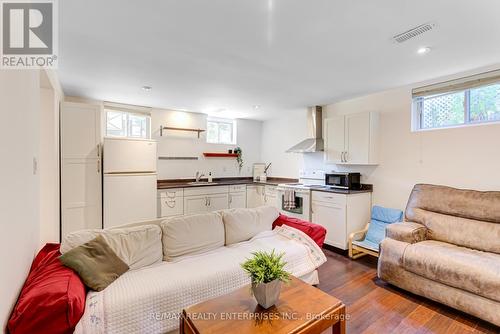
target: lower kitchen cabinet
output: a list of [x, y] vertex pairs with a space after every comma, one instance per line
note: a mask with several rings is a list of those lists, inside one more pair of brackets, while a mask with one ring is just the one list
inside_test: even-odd
[[191, 214], [202, 213], [221, 210], [228, 209], [229, 207], [228, 203], [229, 199], [228, 194], [214, 194], [212, 195], [208, 195], [188, 196], [184, 197], [184, 214]]
[[246, 192], [238, 192], [236, 193], [230, 193], [229, 196], [229, 207], [230, 209], [237, 208], [245, 208], [246, 206]]
[[210, 186], [208, 187], [184, 188], [184, 214], [188, 214], [203, 213], [213, 211], [228, 209], [229, 207], [229, 186]]
[[353, 232], [363, 229], [370, 220], [371, 208], [371, 193], [344, 194], [330, 193], [326, 192], [312, 191], [312, 222], [321, 225], [326, 228], [327, 232], [325, 240], [325, 244], [333, 246], [345, 250], [348, 248], [348, 237]]
[[158, 217], [168, 217], [182, 215], [184, 212], [184, 203], [183, 188], [178, 188], [176, 189], [168, 189], [159, 191], [157, 197], [158, 201], [157, 206], [158, 213]]
[[184, 198], [184, 214], [191, 214], [207, 212], [208, 210], [208, 201], [207, 196], [203, 195], [198, 195], [200, 196], [189, 196]]
[[253, 208], [258, 207], [264, 205], [264, 185], [247, 185], [247, 189], [246, 193], [247, 197], [247, 207], [249, 208]]
[[269, 206], [273, 206], [279, 209], [279, 204], [278, 202], [276, 186], [266, 185], [264, 188], [264, 192], [263, 205]]
[[229, 197], [227, 193], [223, 194], [217, 194], [211, 195], [207, 197], [208, 201], [207, 211], [215, 211], [227, 209], [229, 208]]

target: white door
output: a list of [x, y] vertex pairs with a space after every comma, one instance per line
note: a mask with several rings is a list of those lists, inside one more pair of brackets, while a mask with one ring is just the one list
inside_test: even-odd
[[101, 150], [100, 146], [101, 138], [100, 126], [101, 118], [101, 106], [89, 104], [64, 102], [61, 106], [60, 128], [61, 134], [61, 210], [62, 238], [69, 233], [80, 229], [97, 228], [102, 228], [102, 203]]
[[213, 211], [224, 210], [229, 208], [228, 198], [228, 194], [227, 193], [225, 194], [219, 194], [209, 195], [208, 198], [208, 209], [209, 211]]
[[188, 196], [184, 197], [184, 214], [190, 214], [203, 213], [207, 212], [208, 202], [207, 196], [205, 195], [200, 195], [196, 196]]
[[62, 159], [96, 159], [100, 158], [100, 145], [101, 139], [100, 127], [101, 117], [101, 106], [79, 103], [65, 102], [61, 104], [61, 153]]
[[157, 169], [157, 146], [156, 142], [151, 140], [137, 139], [109, 138], [105, 138], [104, 141], [103, 155], [104, 159], [104, 173], [127, 172], [155, 172]]
[[229, 196], [229, 208], [245, 208], [246, 206], [246, 193], [244, 192], [241, 192], [237, 193], [230, 193]]
[[157, 192], [156, 188], [157, 184], [157, 175], [154, 173], [144, 174], [108, 174], [104, 176], [104, 226], [105, 228], [146, 220], [155, 219], [157, 214]]
[[249, 208], [253, 208], [261, 206], [264, 204], [263, 191], [264, 193], [264, 186], [256, 185], [250, 185], [248, 186], [247, 187], [247, 207]]
[[312, 202], [312, 222], [320, 225], [326, 228], [327, 232], [325, 240], [325, 243], [342, 249], [347, 249], [346, 240], [346, 210], [345, 206], [341, 206], [330, 204], [326, 205], [320, 202]]
[[337, 116], [325, 120], [325, 134], [326, 138], [325, 143], [325, 159], [327, 163], [342, 163], [342, 155], [345, 150], [345, 133], [344, 116]]
[[370, 135], [370, 113], [358, 113], [360, 114], [346, 115], [345, 118], [345, 126], [346, 130], [345, 149], [346, 153], [345, 158], [348, 163], [359, 164], [369, 163]]
[[62, 228], [62, 235], [63, 237], [72, 232], [83, 229], [97, 229], [102, 228], [101, 178], [100, 163], [99, 159], [63, 159], [62, 163], [61, 174]]

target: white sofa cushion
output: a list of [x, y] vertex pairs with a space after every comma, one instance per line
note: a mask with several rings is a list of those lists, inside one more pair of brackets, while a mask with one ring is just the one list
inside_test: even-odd
[[232, 209], [221, 211], [223, 219], [225, 231], [225, 245], [229, 245], [243, 241], [246, 241], [263, 231], [272, 230], [272, 223], [278, 218], [279, 214], [278, 210], [274, 207], [268, 206], [264, 206], [256, 208], [248, 208]]
[[224, 227], [221, 214], [214, 212], [213, 213], [190, 215], [170, 218], [162, 222], [161, 226], [163, 234], [163, 259], [167, 261], [171, 261], [180, 256], [205, 252], [220, 247], [224, 246]]
[[62, 254], [93, 239], [99, 235], [102, 235], [113, 251], [128, 265], [131, 270], [137, 269], [157, 263], [162, 261], [162, 251], [161, 230], [159, 226], [153, 225], [145, 225], [141, 226], [117, 228], [102, 230], [83, 230], [74, 232], [67, 235], [62, 241], [60, 250]]

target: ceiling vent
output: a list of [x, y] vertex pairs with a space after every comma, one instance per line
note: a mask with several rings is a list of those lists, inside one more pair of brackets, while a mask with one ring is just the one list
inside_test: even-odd
[[409, 30], [394, 36], [392, 38], [394, 42], [401, 43], [405, 42], [415, 37], [425, 33], [434, 29], [437, 25], [436, 23], [426, 23], [421, 25], [420, 25]]

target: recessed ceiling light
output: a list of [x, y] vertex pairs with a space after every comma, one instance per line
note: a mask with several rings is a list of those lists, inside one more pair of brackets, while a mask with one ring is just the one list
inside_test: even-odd
[[421, 55], [429, 53], [431, 50], [431, 48], [429, 47], [420, 47], [417, 51], [417, 53]]
[[260, 107], [260, 105], [254, 105], [253, 108], [255, 109], [259, 109]]
[[152, 87], [150, 86], [142, 86], [142, 90], [147, 91], [151, 91], [152, 89]]

